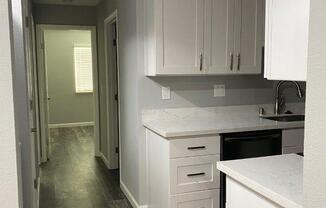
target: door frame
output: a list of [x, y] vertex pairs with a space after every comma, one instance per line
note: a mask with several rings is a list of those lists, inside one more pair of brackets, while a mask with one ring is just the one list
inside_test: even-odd
[[[108, 159], [108, 165], [107, 163], [109, 169], [116, 169], [121, 167], [121, 161], [119, 155], [121, 153], [120, 122], [120, 94], [119, 81], [120, 77], [119, 72], [119, 57], [118, 52], [119, 48], [118, 23], [118, 11], [116, 10], [110, 14], [104, 21], [104, 44], [105, 64], [106, 86], [106, 90], [107, 94], [106, 99], [106, 107], [107, 127], [108, 131], [107, 136]], [[112, 57], [111, 49], [108, 48], [108, 37], [110, 37], [112, 30], [107, 26], [114, 23], [116, 24], [116, 69], [113, 69], [112, 63], [111, 65], [108, 59]], [[112, 77], [114, 75], [112, 71], [116, 70], [116, 80], [117, 90], [118, 96], [116, 101], [115, 101], [111, 83], [108, 77]], [[118, 111], [115, 118], [112, 116], [116, 115], [111, 111], [115, 110], [110, 107], [116, 105], [117, 105]], [[117, 123], [109, 122], [117, 118]], [[120, 148], [119, 149], [119, 154], [116, 153], [116, 147]], [[116, 139], [109, 139], [114, 138]]]
[[[40, 131], [44, 133], [41, 133], [41, 141], [42, 151], [41, 162], [46, 162], [48, 159], [48, 147], [47, 143], [49, 139], [44, 137], [46, 130], [44, 123], [44, 119], [47, 112], [44, 106], [48, 105], [44, 90], [46, 90], [47, 81], [45, 76], [46, 74], [46, 69], [45, 60], [42, 54], [45, 48], [43, 40], [43, 35], [45, 30], [87, 30], [91, 31], [92, 58], [93, 60], [93, 94], [94, 116], [94, 124], [95, 154], [96, 158], [100, 156], [100, 131], [99, 108], [99, 93], [98, 74], [97, 47], [96, 26], [87, 26], [65, 25], [58, 25], [40, 24], [36, 24], [36, 41], [37, 57], [39, 93], [39, 99], [41, 127]], [[44, 67], [43, 73], [42, 75], [40, 69]]]

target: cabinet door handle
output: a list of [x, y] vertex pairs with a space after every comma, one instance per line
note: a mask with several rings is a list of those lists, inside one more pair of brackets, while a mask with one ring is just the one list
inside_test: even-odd
[[201, 172], [199, 173], [187, 174], [188, 178], [189, 177], [201, 176], [205, 175], [205, 172]]
[[204, 149], [207, 147], [205, 146], [197, 146], [195, 147], [188, 147], [188, 150], [193, 150]]
[[233, 68], [233, 53], [230, 53], [230, 69], [232, 72]]
[[200, 53], [200, 71], [204, 70], [203, 69], [203, 55], [204, 54]]
[[242, 54], [238, 53], [237, 57], [238, 59], [238, 63], [237, 68], [238, 72], [240, 70], [241, 60], [241, 55]]

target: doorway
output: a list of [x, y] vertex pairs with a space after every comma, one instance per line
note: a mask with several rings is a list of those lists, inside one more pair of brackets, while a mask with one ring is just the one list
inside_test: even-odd
[[[80, 26], [44, 25], [36, 25], [36, 42], [37, 54], [41, 140], [40, 144], [41, 172], [40, 195], [40, 208], [73, 207], [132, 207], [120, 188], [119, 153], [119, 114], [118, 61], [117, 12], [105, 20], [104, 31], [105, 58], [106, 68], [105, 74], [106, 84], [100, 83], [97, 66], [96, 27]], [[107, 135], [100, 135], [100, 128], [108, 128]], [[105, 109], [99, 105], [104, 98], [106, 102]], [[100, 117], [106, 117], [107, 122], [100, 124]], [[99, 94], [99, 88], [105, 89], [105, 93]], [[93, 115], [88, 114], [93, 108]], [[88, 79], [92, 77], [91, 85]], [[72, 101], [78, 97], [79, 101]], [[87, 107], [83, 106], [88, 103]]]
[[49, 134], [57, 129], [79, 127], [93, 127], [94, 137], [94, 155], [99, 156], [99, 133], [98, 82], [96, 36], [96, 27], [80, 26], [48, 25], [36, 25], [36, 36], [38, 73], [39, 95], [40, 123], [41, 140], [40, 147], [40, 158], [43, 163], [50, 159], [53, 136]]

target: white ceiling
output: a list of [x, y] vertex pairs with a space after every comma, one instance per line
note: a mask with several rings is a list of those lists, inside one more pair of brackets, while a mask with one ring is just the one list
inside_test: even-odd
[[45, 4], [65, 5], [70, 5], [87, 6], [94, 6], [100, 3], [102, 1], [100, 0], [33, 0], [34, 3]]

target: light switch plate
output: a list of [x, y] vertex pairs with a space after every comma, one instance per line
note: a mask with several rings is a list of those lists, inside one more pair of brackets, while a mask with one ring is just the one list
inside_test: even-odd
[[167, 100], [171, 99], [171, 96], [170, 87], [168, 87], [162, 86], [162, 100]]
[[224, 97], [225, 95], [225, 85], [223, 84], [217, 84], [215, 85], [214, 86], [214, 97]]

